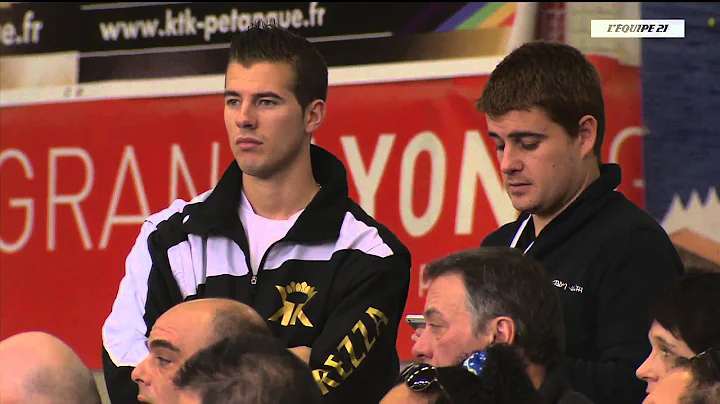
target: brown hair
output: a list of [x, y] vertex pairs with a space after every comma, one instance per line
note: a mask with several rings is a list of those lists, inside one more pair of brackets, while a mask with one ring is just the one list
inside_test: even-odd
[[328, 91], [328, 69], [323, 55], [306, 39], [273, 23], [267, 23], [260, 21], [250, 26], [247, 30], [236, 33], [232, 38], [229, 50], [229, 63], [239, 63], [246, 67], [260, 62], [287, 63], [291, 65], [295, 74], [295, 80], [293, 92], [303, 110], [315, 100], [320, 99], [326, 102]]
[[579, 135], [579, 120], [586, 115], [592, 115], [598, 122], [594, 153], [600, 162], [606, 122], [600, 75], [596, 68], [577, 48], [564, 44], [538, 41], [527, 43], [514, 50], [500, 62], [491, 75], [476, 106], [478, 110], [484, 113], [490, 118], [499, 117], [513, 110], [529, 110], [533, 107], [541, 107], [548, 115], [551, 120], [561, 126], [572, 138]]

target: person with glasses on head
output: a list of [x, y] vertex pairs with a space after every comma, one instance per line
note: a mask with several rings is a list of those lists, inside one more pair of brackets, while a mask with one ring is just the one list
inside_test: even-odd
[[380, 404], [409, 403], [453, 404], [477, 403], [490, 404], [543, 404], [542, 398], [535, 389], [527, 373], [522, 359], [515, 347], [505, 344], [495, 344], [481, 351], [472, 352], [459, 366], [437, 367], [421, 362], [415, 363], [407, 367], [400, 376], [400, 382], [383, 400]]
[[701, 270], [697, 268], [689, 267], [686, 274], [659, 296], [651, 309], [650, 315], [652, 322], [648, 336], [652, 348], [644, 363], [637, 369], [636, 374], [638, 378], [647, 382], [647, 393], [652, 393], [655, 387], [678, 362], [693, 357], [720, 342], [720, 273]]
[[720, 403], [720, 343], [689, 359], [680, 359], [677, 366], [658, 382], [656, 386], [643, 402], [643, 404], [715, 404]]
[[577, 404], [590, 403], [588, 399], [570, 388], [559, 366], [563, 354], [565, 333], [560, 303], [556, 290], [540, 264], [520, 251], [507, 247], [483, 247], [454, 253], [430, 263], [425, 268], [423, 279], [428, 284], [424, 313], [426, 326], [421, 328], [411, 352], [420, 361], [436, 367], [446, 367], [462, 363], [471, 352], [480, 351], [494, 344], [511, 344], [522, 354], [526, 371], [533, 385], [547, 403]]

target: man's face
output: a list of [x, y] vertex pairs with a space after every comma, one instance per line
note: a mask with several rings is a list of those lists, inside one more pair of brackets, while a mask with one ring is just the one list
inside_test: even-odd
[[675, 361], [680, 358], [690, 358], [696, 355], [687, 345], [684, 341], [678, 339], [674, 336], [670, 332], [655, 321], [652, 325], [648, 335], [652, 348], [651, 353], [642, 365], [637, 369], [636, 374], [637, 377], [647, 382], [647, 393], [653, 392], [657, 385], [675, 365]]
[[309, 146], [311, 132], [316, 129], [316, 122], [306, 117], [293, 92], [295, 77], [292, 67], [286, 63], [273, 63], [259, 62], [247, 67], [232, 61], [228, 67], [226, 77], [224, 118], [231, 149], [242, 171], [248, 175], [265, 179], [286, 173], [296, 165], [299, 158]]
[[582, 162], [583, 153], [587, 151], [587, 146], [584, 147], [580, 137], [571, 138], [561, 126], [550, 120], [544, 110], [536, 108], [530, 110], [511, 111], [504, 115], [493, 119], [487, 118], [488, 131], [495, 143], [505, 188], [516, 210], [542, 216], [553, 216], [563, 209], [579, 191], [585, 180], [585, 174]]
[[172, 380], [178, 370], [188, 358], [199, 350], [209, 345], [211, 334], [207, 331], [212, 329], [212, 311], [202, 310], [203, 306], [193, 305], [180, 305], [174, 307], [162, 315], [153, 326], [148, 341], [148, 346], [150, 353], [132, 372], [132, 378], [139, 386], [139, 401], [157, 404], [174, 403], [178, 402], [178, 389], [173, 385]]
[[677, 369], [670, 372], [659, 382], [657, 384], [656, 388], [647, 396], [643, 402], [643, 404], [678, 404], [680, 399], [685, 392], [692, 379], [691, 373], [686, 369]]
[[466, 288], [462, 276], [455, 273], [439, 277], [430, 283], [427, 293], [424, 315], [426, 321], [426, 325], [412, 348], [412, 353], [421, 361], [437, 367], [450, 366], [460, 363], [466, 356], [475, 351], [485, 349], [492, 341], [492, 333], [488, 332], [475, 333], [473, 329], [472, 318], [468, 305]]

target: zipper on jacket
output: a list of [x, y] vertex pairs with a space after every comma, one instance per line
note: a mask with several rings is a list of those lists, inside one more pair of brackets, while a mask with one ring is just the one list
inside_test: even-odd
[[[251, 302], [255, 301], [254, 300], [254, 296], [257, 290], [257, 284], [259, 275], [263, 269], [268, 254], [273, 247], [278, 243], [285, 240], [284, 239], [280, 239], [269, 246], [265, 252], [261, 260], [256, 273], [251, 276], [250, 281], [250, 294]], [[250, 265], [247, 266], [250, 268]]]
[[253, 274], [251, 278], [250, 285], [250, 292], [251, 296], [254, 296], [255, 293], [257, 288], [257, 275], [255, 274]]

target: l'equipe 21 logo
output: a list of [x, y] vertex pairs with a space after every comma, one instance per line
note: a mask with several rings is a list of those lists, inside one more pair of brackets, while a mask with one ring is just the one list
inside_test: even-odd
[[681, 19], [665, 20], [638, 20], [623, 19], [619, 20], [591, 20], [591, 38], [685, 38], [685, 20]]

